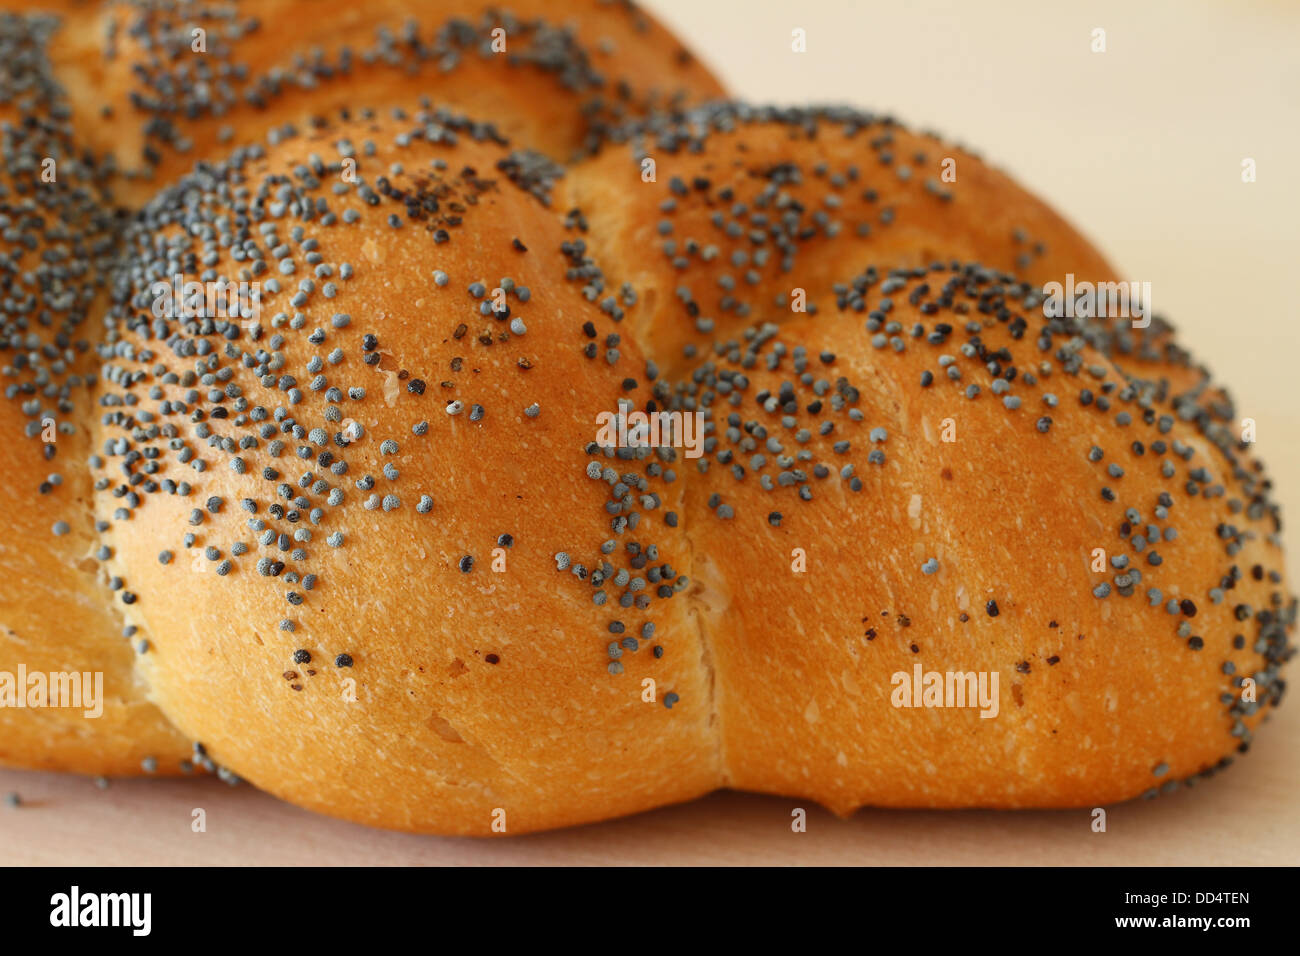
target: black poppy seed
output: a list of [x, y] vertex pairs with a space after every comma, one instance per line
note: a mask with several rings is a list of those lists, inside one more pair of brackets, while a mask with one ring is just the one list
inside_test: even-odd
[[458, 560], [458, 568], [463, 573], [468, 573], [472, 570], [474, 563], [473, 557], [469, 555], [465, 555]]
[[986, 611], [989, 617], [997, 617], [1000, 613], [996, 600], [989, 600], [986, 604]]
[[352, 667], [354, 662], [352, 657], [348, 654], [342, 653], [337, 655], [334, 662], [337, 668]]

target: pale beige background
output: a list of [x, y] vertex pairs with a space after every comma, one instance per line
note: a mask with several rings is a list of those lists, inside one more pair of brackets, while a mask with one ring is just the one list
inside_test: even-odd
[[[854, 2], [850, 0], [659, 0], [649, 5], [703, 55], [737, 94], [758, 102], [851, 102], [962, 141], [1048, 199], [1100, 244], [1127, 278], [1151, 282], [1156, 307], [1182, 326], [1185, 342], [1232, 385], [1242, 415], [1257, 419], [1259, 442], [1290, 515], [1298, 510], [1300, 409], [1294, 395], [1300, 315], [1295, 292], [1300, 255], [1300, 3], [1227, 0], [1220, 2]], [[1290, 701], [1258, 736], [1255, 750], [1225, 775], [1173, 796], [1110, 808], [1107, 833], [1093, 834], [1086, 811], [1039, 813], [861, 811], [846, 823], [809, 807], [809, 833], [790, 832], [792, 801], [733, 794], [581, 829], [494, 842], [413, 837], [364, 829], [302, 812], [246, 787], [232, 789], [214, 781], [120, 781], [103, 793], [83, 779], [0, 771], [0, 793], [19, 790], [28, 805], [0, 812], [0, 863], [298, 864], [364, 863], [761, 863], [1294, 864], [1300, 861], [1300, 703]], [[1242, 158], [1256, 159], [1258, 182], [1241, 183]], [[1107, 53], [1089, 52], [1094, 27], [1106, 29]], [[808, 53], [791, 53], [791, 30], [806, 30]], [[207, 810], [207, 833], [190, 832], [191, 811]]]

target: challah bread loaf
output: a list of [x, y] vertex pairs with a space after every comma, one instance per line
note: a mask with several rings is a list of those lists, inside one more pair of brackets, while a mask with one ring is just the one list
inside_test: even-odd
[[[1158, 321], [1048, 316], [1041, 283], [1116, 279], [1103, 257], [1050, 209], [969, 153], [853, 110], [670, 105], [714, 88], [672, 41], [622, 6], [593, 5], [570, 34], [533, 2], [497, 12], [421, 8], [416, 43], [403, 38], [404, 3], [362, 7], [366, 27], [383, 26], [375, 60], [342, 51], [357, 31], [347, 9], [273, 2], [258, 10], [149, 4], [72, 15], [118, 20], [104, 60], [68, 53], [101, 33], [70, 17], [44, 88], [72, 88], [80, 178], [76, 237], [9, 229], [10, 257], [39, 256], [4, 273], [12, 429], [60, 403], [58, 450], [90, 461], [49, 481], [28, 452], [11, 508], [44, 479], [78, 520], [35, 507], [0, 558], [27, 589], [0, 609], [31, 631], [40, 604], [82, 601], [91, 569], [110, 584], [90, 622], [7, 643], [55, 662], [98, 659], [117, 676], [123, 716], [101, 742], [0, 710], [12, 738], [0, 760], [80, 768], [92, 744], [126, 764], [183, 768], [183, 744], [288, 801], [359, 822], [426, 833], [517, 833], [627, 814], [729, 786], [816, 800], [843, 814], [858, 806], [1084, 807], [1192, 783], [1231, 760], [1282, 696], [1293, 620], [1268, 479], [1235, 433], [1232, 402]], [[198, 158], [202, 161], [123, 224], [101, 191], [107, 182], [130, 204]], [[658, 436], [609, 428], [612, 412], [669, 413], [674, 427]], [[63, 109], [32, 112], [27, 79], [8, 103], [72, 135]], [[207, 23], [212, 62], [186, 53], [193, 18]], [[494, 22], [505, 23], [511, 59], [481, 50]], [[148, 126], [112, 137], [124, 114]], [[47, 306], [33, 313], [24, 288], [39, 288]]]
[[94, 528], [88, 467], [91, 393], [97, 362], [89, 341], [108, 298], [104, 293], [118, 219], [99, 189], [97, 170], [79, 154], [63, 116], [61, 92], [50, 81], [42, 45], [57, 25], [50, 19], [0, 15], [0, 134], [0, 224], [4, 240], [0, 252], [0, 378], [6, 399], [0, 402], [0, 512], [5, 516], [0, 558], [0, 763], [99, 774], [179, 771], [191, 746], [145, 697], [133, 674], [133, 660], [141, 643], [108, 600], [112, 583], [100, 565], [107, 553]]
[[237, 145], [310, 128], [315, 121], [351, 109], [415, 109], [428, 103], [491, 119], [513, 141], [563, 160], [594, 142], [606, 126], [654, 107], [719, 96], [723, 90], [694, 57], [646, 13], [629, 3], [604, 0], [512, 0], [504, 4], [491, 0], [260, 0], [256, 3], [176, 3], [169, 0], [117, 0], [82, 9], [54, 39], [52, 53], [59, 81], [67, 88], [86, 147], [111, 155], [130, 178], [118, 191], [133, 206], [201, 160], [220, 159]]

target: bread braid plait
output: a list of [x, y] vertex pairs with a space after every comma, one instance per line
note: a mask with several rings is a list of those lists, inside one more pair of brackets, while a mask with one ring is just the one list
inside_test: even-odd
[[[1267, 479], [1227, 429], [1233, 410], [1158, 321], [1142, 331], [1108, 320], [1046, 318], [1039, 283], [1067, 272], [1109, 280], [1106, 262], [1055, 214], [974, 157], [887, 120], [848, 110], [771, 110], [724, 103], [579, 131], [569, 152], [597, 152], [567, 168], [519, 143], [494, 119], [417, 101], [352, 104], [203, 163], [112, 230], [120, 250], [95, 355], [90, 459], [101, 563], [119, 587], [109, 601], [150, 645], [134, 666], [149, 699], [209, 758], [289, 801], [360, 822], [431, 833], [520, 832], [616, 816], [729, 786], [813, 798], [844, 814], [859, 806], [1078, 806], [1118, 800], [1214, 772], [1281, 698], [1292, 620]], [[898, 690], [915, 669], [1000, 675], [994, 712], [899, 705]], [[697, 449], [608, 445], [597, 416], [621, 408], [706, 422]], [[920, 172], [939, 155], [960, 156], [963, 186], [943, 187]], [[189, 282], [224, 289], [196, 315], [174, 291]]]

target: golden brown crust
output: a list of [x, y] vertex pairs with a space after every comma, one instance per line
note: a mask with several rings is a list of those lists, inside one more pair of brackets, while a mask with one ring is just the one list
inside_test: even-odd
[[[113, 605], [106, 575], [96, 554], [102, 546], [94, 533], [89, 476], [85, 463], [89, 445], [86, 427], [54, 435], [59, 455], [47, 461], [41, 453], [43, 442], [14, 439], [0, 442], [0, 466], [7, 480], [0, 484], [0, 512], [6, 516], [0, 559], [0, 669], [26, 696], [35, 685], [17, 684], [17, 675], [77, 674], [85, 692], [97, 687], [94, 698], [80, 698], [86, 706], [0, 706], [0, 765], [112, 776], [146, 772], [177, 773], [190, 755], [190, 744], [147, 698], [132, 670], [141, 636], [126, 637], [124, 620]], [[20, 436], [26, 423], [15, 402], [0, 401], [0, 427], [7, 436]], [[37, 494], [49, 474], [59, 474], [62, 483]], [[84, 422], [88, 406], [83, 393], [76, 408]], [[68, 532], [56, 536], [53, 530], [58, 522], [67, 522]]]
[[778, 109], [723, 103], [680, 116], [656, 117], [620, 132], [598, 156], [577, 165], [564, 180], [561, 206], [579, 209], [591, 255], [613, 289], [628, 281], [641, 298], [627, 316], [655, 360], [672, 369], [688, 369], [697, 362], [684, 349], [704, 356], [713, 340], [732, 340], [752, 324], [789, 318], [797, 297], [804, 298], [808, 313], [832, 305], [835, 285], [870, 263], [882, 269], [928, 265], [937, 260], [979, 261], [1038, 282], [1063, 281], [1067, 271], [1090, 281], [1110, 279], [1114, 273], [1097, 251], [1053, 210], [975, 156], [931, 136], [914, 133], [890, 119], [850, 109]]
[[0, 20], [0, 110], [6, 125], [0, 133], [0, 212], [6, 236], [0, 251], [4, 309], [0, 317], [0, 437], [0, 509], [5, 527], [0, 552], [0, 760], [5, 765], [109, 775], [146, 772], [177, 773], [190, 752], [189, 744], [149, 701], [132, 671], [140, 639], [128, 639], [127, 625], [114, 608], [91, 513], [89, 420], [93, 408], [88, 387], [96, 364], [91, 346], [102, 307], [116, 219], [105, 201], [93, 164], [84, 162], [59, 114], [62, 94], [50, 80], [42, 46], [56, 25], [6, 14]]
[[[1081, 330], [1063, 322], [1043, 349], [1041, 307], [1026, 307], [1027, 290], [991, 274], [940, 272], [853, 284], [863, 303], [784, 324], [746, 372], [745, 403], [715, 404], [715, 416], [740, 415], [746, 438], [770, 436], [787, 448], [811, 451], [806, 482], [762, 487], [777, 471], [772, 460], [756, 470], [747, 454], [743, 480], [717, 463], [690, 483], [686, 518], [696, 552], [716, 555], [705, 581], [717, 607], [707, 626], [717, 668], [719, 724], [730, 783], [740, 788], [811, 797], [843, 814], [863, 804], [891, 806], [1067, 807], [1118, 801], [1216, 769], [1246, 742], [1269, 704], [1281, 697], [1278, 668], [1288, 654], [1285, 625], [1291, 615], [1273, 509], [1261, 506], [1264, 485], [1235, 476], [1234, 457], [1158, 401], [1146, 422], [1140, 395], [1102, 355], [1068, 345]], [[997, 715], [984, 719], [979, 708], [897, 707], [895, 674], [911, 688], [921, 672], [999, 674]], [[900, 351], [863, 322], [889, 298]], [[800, 378], [795, 346], [806, 350], [807, 369], [833, 387], [823, 402]], [[1257, 706], [1243, 703], [1242, 676], [1255, 679]], [[778, 342], [790, 346], [775, 370], [764, 361]], [[770, 411], [762, 396], [783, 394], [790, 398]], [[953, 330], [938, 343], [929, 339], [940, 322]], [[950, 282], [960, 313], [942, 304]]]
[[137, 205], [200, 160], [217, 161], [240, 144], [265, 141], [269, 132], [290, 127], [306, 132], [316, 119], [337, 116], [340, 110], [414, 111], [425, 105], [448, 108], [493, 122], [512, 140], [564, 160], [590, 144], [604, 127], [653, 107], [718, 97], [722, 88], [692, 56], [648, 14], [630, 4], [584, 0], [559, 6], [546, 0], [366, 0], [261, 0], [253, 6], [217, 1], [180, 8], [170, 2], [118, 0], [74, 19], [57, 35], [52, 51], [57, 74], [75, 108], [75, 122], [86, 146], [114, 156], [118, 168], [130, 176], [116, 188], [127, 204]]
[[[138, 599], [131, 612], [156, 642], [150, 678], [161, 707], [220, 762], [273, 793], [321, 811], [396, 829], [487, 835], [502, 812], [510, 833], [608, 817], [696, 796], [718, 786], [702, 651], [685, 601], [673, 601], [659, 614], [615, 605], [632, 586], [609, 586], [605, 607], [592, 602], [600, 587], [557, 567], [557, 553], [595, 570], [602, 541], [618, 541], [608, 561], [627, 568], [629, 543], [657, 544], [664, 562], [690, 559], [681, 534], [648, 513], [634, 535], [612, 533], [608, 484], [587, 477], [583, 449], [597, 434], [596, 412], [614, 404], [645, 365], [626, 340], [616, 363], [584, 354], [590, 322], [601, 340], [618, 328], [562, 276], [564, 231], [557, 219], [509, 176], [509, 150], [456, 127], [457, 143], [391, 145], [406, 126], [351, 126], [295, 141], [229, 175], [259, 188], [315, 153], [326, 161], [319, 182], [339, 182], [339, 141], [373, 140], [378, 153], [357, 163], [358, 185], [344, 193], [305, 185], [304, 200], [326, 195], [337, 222], [327, 225], [271, 213], [275, 242], [255, 224], [246, 233], [303, 265], [303, 243], [330, 269], [338, 291], [326, 301], [323, 284], [299, 306], [313, 317], [300, 331], [272, 318], [290, 305], [298, 281], [263, 291], [263, 333], [211, 352], [210, 374], [231, 371], [216, 384], [238, 398], [208, 401], [208, 384], [165, 381], [195, 367], [144, 339], [155, 318], [127, 309], [104, 393], [123, 412], [97, 431], [99, 442], [124, 442], [105, 463], [111, 484], [97, 499], [118, 570]], [[159, 225], [184, 214], [192, 229], [225, 216], [218, 177], [163, 196], [145, 215]], [[160, 452], [138, 508], [113, 520], [125, 454]], [[114, 399], [160, 389], [140, 410], [181, 402], [204, 417], [162, 413], [175, 439], [141, 440], [139, 413]], [[511, 321], [479, 313], [506, 278], [530, 291], [508, 293]], [[641, 634], [640, 649], [622, 654], [622, 675], [607, 673], [607, 644]], [[176, 228], [138, 231], [141, 276], [158, 274], [144, 250]], [[280, 369], [266, 380], [242, 360], [259, 352]], [[657, 658], [641, 628], [654, 619], [667, 653]], [[674, 509], [680, 485], [652, 488]], [[284, 374], [296, 376], [303, 395], [294, 404]], [[168, 494], [167, 481], [193, 483], [189, 494]], [[669, 692], [690, 704], [665, 709]], [[365, 432], [348, 442], [350, 421]], [[645, 700], [644, 677], [658, 686]], [[289, 416], [302, 432], [283, 430]]]

